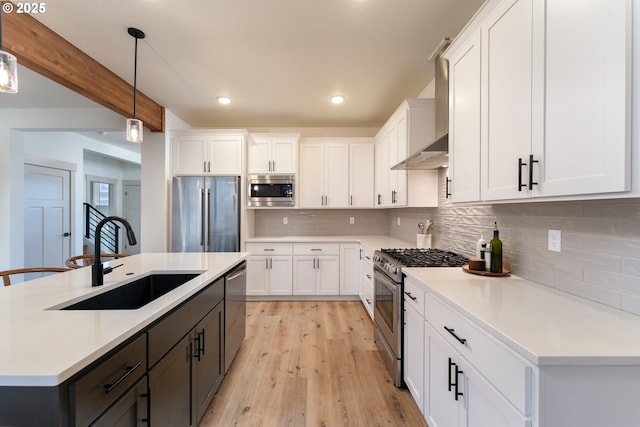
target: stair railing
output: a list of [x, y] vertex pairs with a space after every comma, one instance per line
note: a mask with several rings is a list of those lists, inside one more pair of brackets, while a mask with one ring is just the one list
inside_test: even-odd
[[[102, 251], [106, 253], [118, 253], [119, 249], [119, 233], [120, 227], [112, 222], [109, 222], [104, 225], [101, 232], [101, 243]], [[92, 205], [87, 202], [83, 203], [85, 214], [84, 222], [85, 226], [84, 237], [91, 240], [95, 240], [95, 230], [99, 222], [107, 216], [103, 214]]]

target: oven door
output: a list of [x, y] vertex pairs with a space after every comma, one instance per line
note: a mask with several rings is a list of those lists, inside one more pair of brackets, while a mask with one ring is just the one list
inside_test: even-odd
[[377, 268], [374, 268], [375, 307], [374, 320], [376, 325], [379, 329], [396, 358], [400, 359], [402, 350], [402, 336], [401, 332], [402, 324], [402, 284], [394, 282], [383, 272]]

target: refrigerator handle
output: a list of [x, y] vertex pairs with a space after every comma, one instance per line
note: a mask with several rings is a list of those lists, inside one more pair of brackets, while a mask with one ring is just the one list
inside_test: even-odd
[[210, 237], [209, 228], [211, 224], [211, 190], [207, 189], [207, 217], [206, 226], [207, 224], [206, 243], [208, 247], [210, 244]]
[[200, 189], [201, 205], [201, 239], [200, 246], [204, 246], [205, 244], [205, 196], [204, 189]]

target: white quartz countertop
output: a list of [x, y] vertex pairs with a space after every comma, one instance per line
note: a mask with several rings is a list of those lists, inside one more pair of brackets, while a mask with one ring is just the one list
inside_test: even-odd
[[352, 242], [363, 244], [374, 250], [385, 248], [415, 248], [416, 244], [383, 235], [342, 235], [340, 236], [289, 236], [267, 237], [254, 237], [246, 239], [245, 242], [250, 243], [267, 243], [271, 242], [290, 243], [323, 242], [329, 243]]
[[407, 276], [425, 284], [427, 290], [476, 323], [484, 330], [533, 363], [540, 365], [640, 365], [640, 317], [513, 276], [507, 277], [489, 277], [469, 274], [458, 268], [402, 268]]
[[[0, 288], [0, 386], [54, 386], [60, 384], [85, 367], [143, 329], [192, 296], [246, 258], [249, 253], [144, 253], [105, 263], [113, 265], [124, 264], [104, 277], [104, 286], [91, 288], [91, 268], [83, 268], [5, 287]], [[114, 288], [150, 273], [189, 273], [203, 273], [198, 276], [137, 310], [59, 310], [55, 308]]]

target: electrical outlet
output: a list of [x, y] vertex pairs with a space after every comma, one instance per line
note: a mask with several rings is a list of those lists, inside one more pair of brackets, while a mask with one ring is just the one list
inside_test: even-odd
[[400, 226], [401, 224], [401, 218], [399, 217], [397, 217], [397, 226]]
[[351, 225], [355, 224], [355, 217], [351, 216], [349, 220], [349, 222]]
[[548, 250], [551, 251], [557, 252], [561, 252], [561, 242], [562, 238], [560, 230], [548, 230]]
[[288, 223], [288, 217], [284, 216], [283, 219], [283, 225], [287, 225]]

